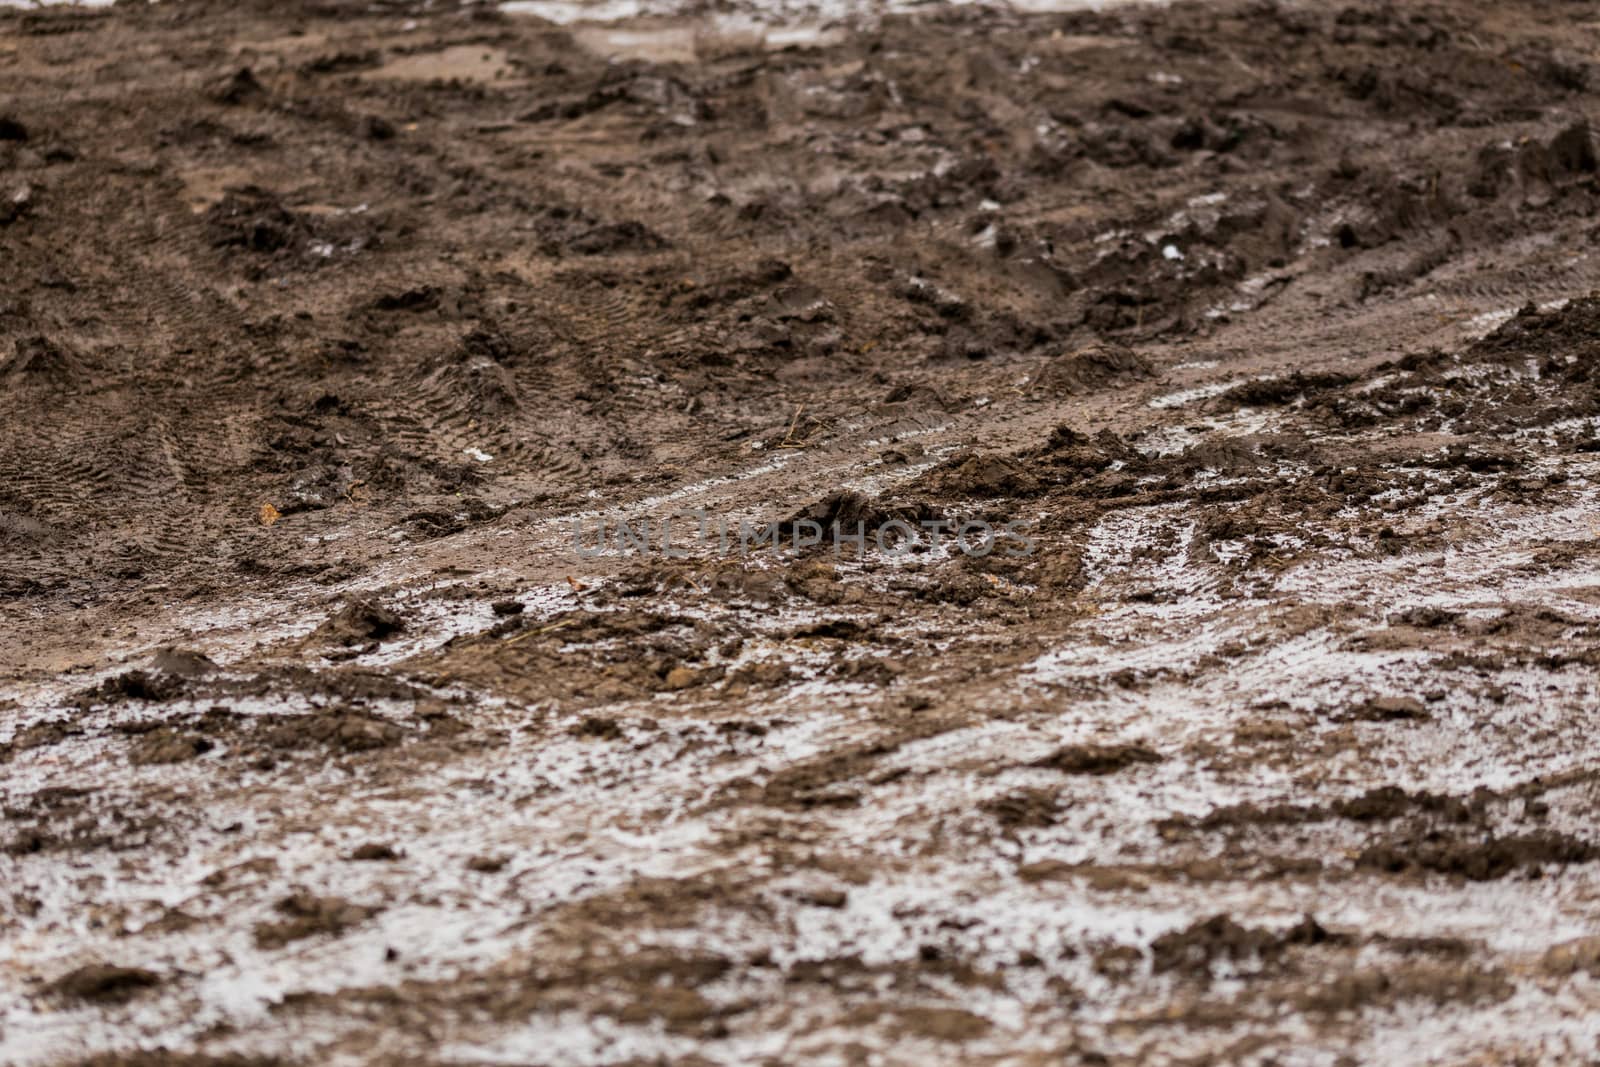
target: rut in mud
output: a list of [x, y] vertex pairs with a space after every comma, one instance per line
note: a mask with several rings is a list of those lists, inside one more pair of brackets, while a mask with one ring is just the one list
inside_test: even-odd
[[[0, 11], [0, 599], [0, 1060], [19, 1063], [695, 1063], [1572, 1062], [1598, 1054], [1600, 691], [1600, 264], [1595, 263], [1600, 3], [1227, 3], [1059, 12], [933, 7], [802, 24], [704, 16], [565, 25], [482, 6], [200, 3]], [[594, 553], [577, 531], [653, 525], [685, 510], [778, 533], [787, 546], [741, 554], [715, 542]], [[792, 547], [798, 531], [909, 529], [913, 540]], [[968, 522], [1021, 535], [987, 553], [933, 534]]]

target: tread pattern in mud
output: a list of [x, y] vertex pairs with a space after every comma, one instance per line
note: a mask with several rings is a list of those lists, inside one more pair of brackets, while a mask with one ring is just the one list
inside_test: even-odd
[[[485, 7], [190, 4], [0, 11], [0, 576], [0, 1059], [15, 1063], [544, 1062], [1577, 1062], [1595, 1054], [1596, 684], [1600, 316], [1594, 82], [1600, 7], [1592, 3], [1223, 3], [1048, 13], [962, 7], [860, 14], [806, 36], [702, 20], [566, 27]], [[677, 506], [762, 522], [1021, 521], [1035, 551], [982, 556], [924, 543], [904, 556], [819, 545], [744, 558], [572, 552], [571, 520], [655, 518]]]

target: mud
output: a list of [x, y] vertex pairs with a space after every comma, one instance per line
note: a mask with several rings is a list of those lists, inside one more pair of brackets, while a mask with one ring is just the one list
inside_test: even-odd
[[[720, 5], [195, 3], [0, 9], [0, 1061], [19, 1064], [1576, 1063], [1600, 1057], [1600, 759], [1594, 747], [1600, 656], [1600, 162], [1600, 3], [1217, 2], [1164, 5]], [[1020, 534], [972, 552], [975, 523]]]

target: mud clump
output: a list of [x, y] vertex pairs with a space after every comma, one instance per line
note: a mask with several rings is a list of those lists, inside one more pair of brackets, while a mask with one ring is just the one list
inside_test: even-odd
[[922, 501], [895, 502], [876, 498], [854, 491], [846, 490], [830, 494], [796, 512], [778, 524], [779, 534], [785, 537], [814, 536], [819, 529], [825, 541], [833, 539], [836, 533], [841, 540], [864, 533], [870, 540], [879, 529], [892, 522], [901, 523], [915, 530], [922, 521], [937, 521], [941, 516], [937, 510]]
[[371, 598], [353, 597], [336, 613], [327, 619], [312, 635], [313, 642], [349, 647], [375, 645], [403, 631], [405, 627], [402, 617]]
[[581, 255], [596, 255], [629, 251], [654, 251], [667, 247], [668, 242], [653, 230], [641, 223], [631, 220], [619, 223], [598, 224], [572, 238], [563, 249]]
[[149, 666], [154, 670], [173, 678], [184, 679], [194, 679], [201, 678], [216, 671], [218, 665], [208, 657], [197, 651], [175, 647], [168, 647], [160, 650], [153, 656]]
[[266, 90], [250, 67], [242, 67], [212, 86], [209, 95], [218, 103], [235, 106], [260, 99], [266, 95]]
[[1563, 976], [1581, 972], [1600, 977], [1600, 936], [1588, 936], [1561, 943], [1547, 950], [1542, 961], [1543, 969], [1548, 973]]
[[1052, 360], [1040, 370], [1035, 380], [1038, 389], [1053, 395], [1074, 396], [1097, 391], [1129, 382], [1153, 377], [1155, 371], [1149, 361], [1127, 346], [1110, 343], [1098, 343]]
[[1291, 995], [1289, 1001], [1297, 1010], [1320, 1015], [1337, 1015], [1374, 1007], [1387, 1007], [1412, 999], [1437, 1004], [1496, 1002], [1509, 998], [1516, 988], [1504, 972], [1462, 963], [1442, 965], [1430, 962], [1419, 965], [1361, 969]]
[[1393, 785], [1376, 787], [1356, 796], [1339, 800], [1327, 806], [1284, 803], [1272, 804], [1246, 803], [1219, 808], [1199, 819], [1177, 818], [1166, 820], [1162, 825], [1174, 829], [1216, 830], [1247, 826], [1295, 826], [1338, 818], [1360, 823], [1384, 822], [1407, 817], [1425, 817], [1453, 823], [1464, 823], [1483, 818], [1490, 797], [1476, 794], [1466, 798], [1424, 792], [1411, 792]]
[[864, 794], [875, 784], [881, 784], [884, 779], [873, 777], [870, 772], [881, 759], [897, 751], [907, 742], [939, 733], [942, 727], [934, 723], [911, 725], [886, 738], [857, 745], [784, 768], [771, 776], [758, 792], [760, 802], [769, 806], [807, 810], [821, 808], [854, 808], [861, 804]]
[[1091, 478], [1118, 463], [1128, 470], [1138, 470], [1144, 466], [1144, 458], [1115, 433], [1104, 429], [1092, 437], [1064, 423], [1053, 428], [1044, 445], [1021, 456], [1022, 460], [1031, 465], [1049, 468], [1051, 474], [1070, 484], [1081, 479]]
[[282, 899], [275, 905], [275, 909], [284, 919], [259, 923], [254, 927], [254, 940], [257, 947], [269, 950], [281, 948], [293, 942], [320, 935], [336, 936], [382, 912], [382, 907], [357, 904], [340, 897], [322, 896], [301, 892]]
[[1004, 456], [986, 453], [969, 453], [952, 458], [919, 478], [919, 487], [938, 498], [957, 498], [1027, 497], [1037, 494], [1042, 488], [1041, 480], [1015, 460]]
[[1054, 825], [1063, 806], [1060, 796], [1054, 790], [1029, 788], [991, 799], [981, 804], [981, 810], [1007, 829], [1039, 828]]
[[1160, 936], [1151, 943], [1153, 971], [1158, 974], [1172, 972], [1209, 980], [1214, 974], [1214, 965], [1220, 960], [1239, 968], [1252, 960], [1264, 968], [1291, 946], [1318, 945], [1345, 940], [1325, 930], [1310, 914], [1286, 931], [1276, 932], [1242, 926], [1226, 914], [1220, 914], [1189, 927]]
[[608, 741], [622, 740], [625, 736], [625, 731], [617, 719], [611, 717], [590, 715], [586, 716], [571, 728], [570, 733], [576, 737]]
[[71, 386], [81, 378], [84, 369], [80, 360], [73, 352], [46, 336], [35, 335], [15, 339], [12, 357], [0, 364], [0, 379], [9, 379], [14, 382], [33, 383], [63, 387]]
[[1415, 698], [1398, 696], [1384, 696], [1372, 698], [1356, 706], [1351, 712], [1351, 717], [1372, 722], [1399, 722], [1428, 720], [1430, 716], [1424, 704]]
[[379, 842], [370, 842], [357, 847], [351, 851], [348, 858], [353, 861], [364, 862], [384, 862], [397, 860], [403, 858], [404, 854], [391, 845]]
[[1468, 349], [1467, 357], [1489, 358], [1500, 362], [1519, 361], [1529, 358], [1537, 360], [1542, 373], [1568, 381], [1585, 380], [1595, 376], [1596, 363], [1600, 363], [1600, 297], [1589, 295], [1574, 298], [1561, 307], [1546, 311], [1530, 303], [1520, 309], [1517, 314]]
[[213, 246], [261, 255], [270, 255], [291, 250], [301, 245], [310, 235], [311, 227], [304, 219], [287, 208], [274, 192], [255, 186], [247, 186], [228, 191], [204, 216], [211, 230]]
[[1285, 376], [1253, 379], [1228, 389], [1208, 402], [1208, 409], [1220, 412], [1227, 412], [1245, 408], [1279, 407], [1351, 384], [1357, 378], [1353, 375], [1335, 372], [1308, 373], [1297, 371]]
[[159, 728], [139, 737], [130, 756], [130, 762], [137, 766], [165, 765], [189, 762], [213, 750], [216, 744], [207, 738], [190, 734], [174, 728]]
[[125, 1003], [141, 993], [159, 986], [162, 982], [161, 975], [143, 968], [98, 964], [89, 964], [72, 971], [51, 982], [46, 988], [46, 992], [64, 999], [103, 1004], [118, 1004]]
[[351, 710], [318, 712], [286, 720], [266, 732], [264, 741], [273, 748], [288, 750], [318, 747], [346, 753], [362, 753], [390, 747], [400, 742], [406, 735], [406, 730], [398, 724], [369, 713]]
[[84, 693], [79, 699], [79, 705], [85, 707], [99, 703], [120, 703], [130, 701], [157, 703], [172, 701], [183, 695], [185, 687], [182, 680], [166, 673], [137, 669], [113, 676]]
[[1542, 867], [1586, 863], [1600, 859], [1600, 846], [1558, 832], [1542, 831], [1536, 833], [1503, 837], [1490, 836], [1480, 841], [1463, 841], [1432, 833], [1416, 838], [1374, 844], [1363, 850], [1355, 861], [1358, 867], [1394, 874], [1409, 873], [1438, 873], [1473, 881], [1489, 881], [1499, 879], [1519, 870], [1536, 870]]
[[1482, 813], [1482, 802], [1465, 801], [1459, 798], [1423, 792], [1412, 793], [1396, 786], [1385, 786], [1370, 790], [1356, 797], [1340, 801], [1333, 805], [1332, 812], [1340, 817], [1358, 822], [1385, 821], [1416, 813], [1435, 815], [1454, 822], [1464, 822]]
[[670, 247], [670, 242], [646, 224], [635, 220], [611, 222], [596, 218], [583, 211], [557, 206], [545, 208], [536, 225], [542, 235], [541, 252], [554, 258], [570, 255], [595, 257], [656, 252]]
[[1139, 744], [1095, 745], [1067, 745], [1045, 757], [1033, 762], [1030, 766], [1055, 770], [1071, 775], [1105, 776], [1141, 764], [1154, 764], [1162, 761], [1162, 757], [1153, 750]]
[[25, 217], [33, 210], [35, 202], [35, 193], [32, 187], [24, 184], [0, 192], [0, 226], [7, 226]]
[[1569, 173], [1576, 174], [1594, 173], [1600, 165], [1592, 132], [1586, 122], [1580, 122], [1566, 128], [1553, 138], [1549, 145], [1550, 157], [1557, 167]]

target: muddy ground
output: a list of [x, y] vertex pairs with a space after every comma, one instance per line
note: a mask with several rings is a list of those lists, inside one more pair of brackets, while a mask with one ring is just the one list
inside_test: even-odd
[[[611, 24], [447, 4], [325, 2], [0, 10], [0, 1060], [8, 1064], [1547, 1064], [1600, 1058], [1600, 298], [1597, 156], [1600, 2], [1188, 3], [1089, 10], [718, 8]], [[712, 543], [595, 552], [594, 527], [653, 523], [681, 509], [782, 531], [787, 547], [740, 553]], [[1025, 538], [982, 555], [945, 538], [793, 547], [793, 531], [894, 521], [1015, 523]]]

